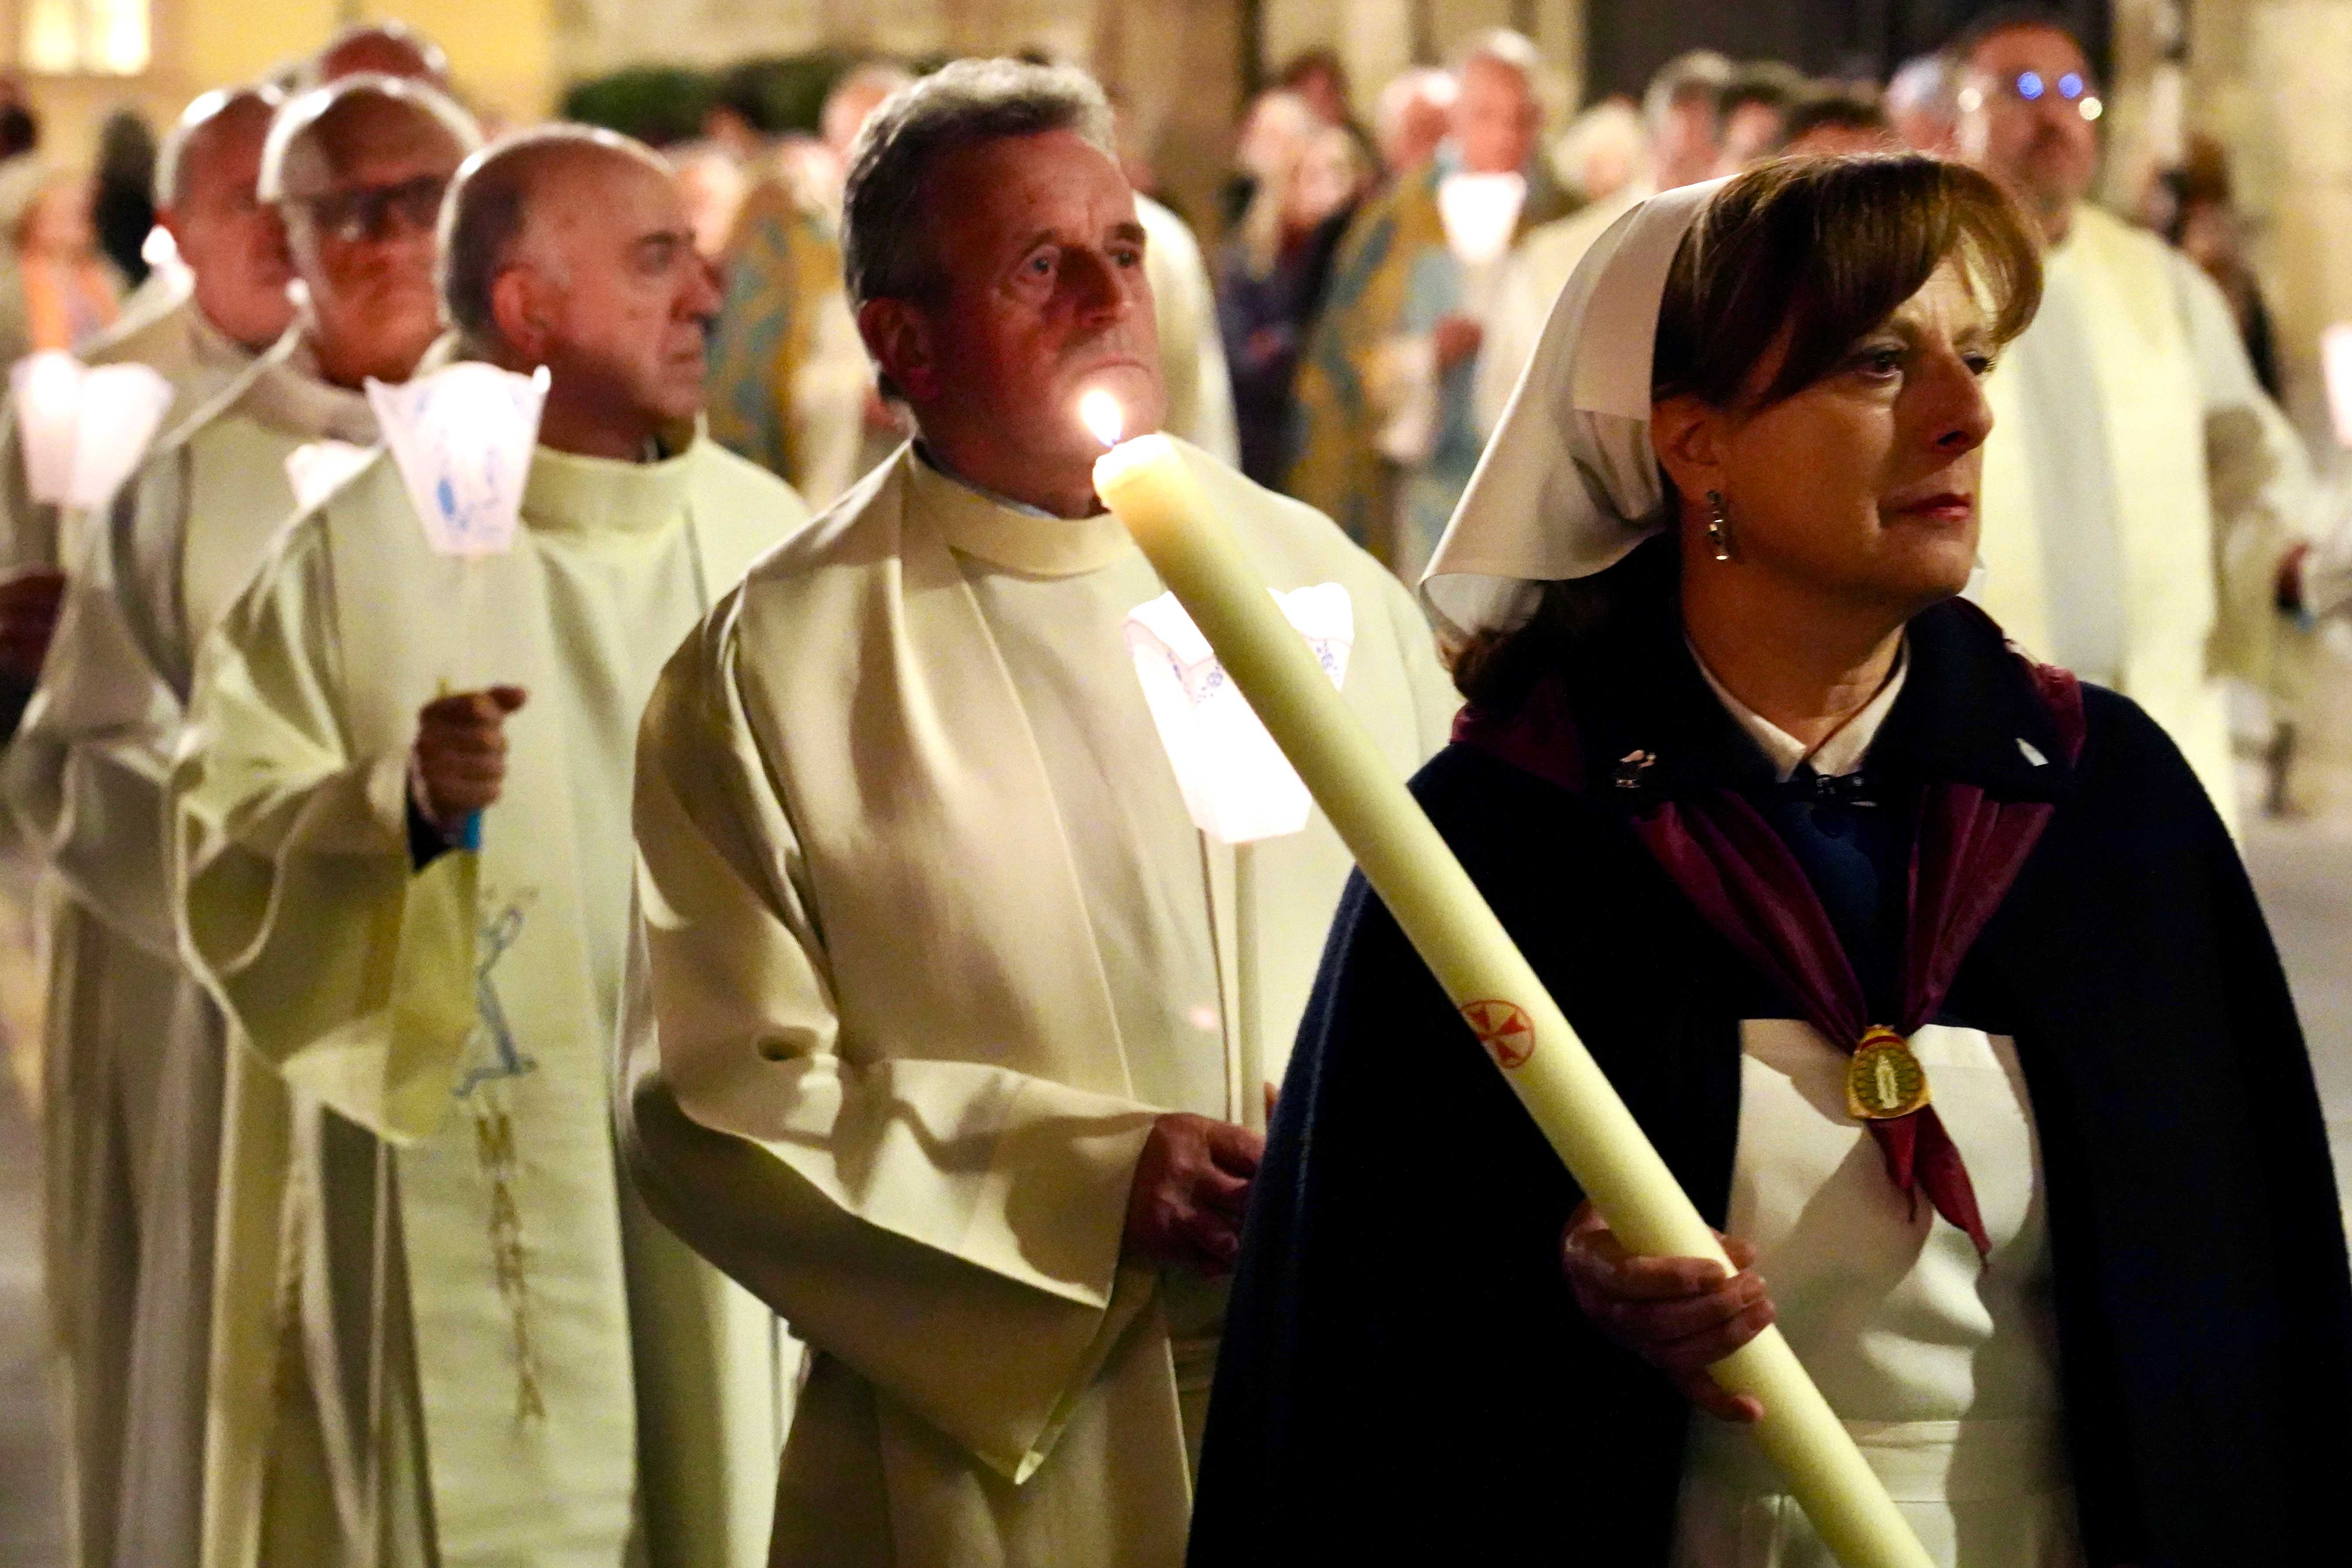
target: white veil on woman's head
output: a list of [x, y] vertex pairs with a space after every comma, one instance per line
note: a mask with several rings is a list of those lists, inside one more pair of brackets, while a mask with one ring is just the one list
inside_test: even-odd
[[1666, 528], [1664, 481], [1650, 442], [1654, 343], [1667, 277], [1682, 243], [1725, 179], [1661, 193], [1626, 213], [1588, 252], [1556, 301], [1536, 351], [1422, 580], [1422, 595], [1448, 642], [1463, 642], [1480, 632], [1513, 630], [1530, 617], [1545, 582], [1590, 576], [1615, 563], [1643, 539]]

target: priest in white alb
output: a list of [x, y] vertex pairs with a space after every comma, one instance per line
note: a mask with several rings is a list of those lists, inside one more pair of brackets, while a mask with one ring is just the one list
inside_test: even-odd
[[2317, 518], [2307, 458], [2290, 425], [2257, 384], [2227, 302], [2187, 257], [2086, 201], [2099, 163], [2100, 90], [2080, 44], [2054, 16], [1990, 14], [1952, 46], [1959, 82], [1959, 153], [2001, 181], [2034, 220], [2046, 247], [2042, 308], [1986, 384], [1998, 420], [1983, 458], [1980, 602], [2025, 649], [2137, 700], [2181, 748], [2227, 821], [2236, 806], [2225, 678], [2267, 689], [2283, 626], [2277, 601], [2295, 595], [2295, 563]]
[[[1107, 392], [1136, 432], [1158, 426], [1162, 403], [1143, 226], [1114, 156], [1101, 91], [1083, 74], [1000, 60], [954, 63], [887, 103], [861, 135], [849, 178], [844, 243], [864, 341], [915, 416], [919, 437], [723, 599], [664, 672], [640, 737], [636, 813], [651, 1005], [627, 1041], [624, 1081], [633, 1163], [655, 1211], [776, 1309], [814, 1352], [782, 1462], [772, 1564], [1173, 1566], [1182, 1561], [1196, 1443], [1270, 1076], [1278, 1076], [1349, 862], [1325, 824], [1237, 850], [1199, 831], [1139, 679], [1138, 654], [1185, 644], [1150, 566], [1095, 497], [1080, 397]], [[1349, 705], [1402, 777], [1442, 743], [1454, 707], [1421, 616], [1397, 583], [1322, 517], [1181, 447], [1276, 590], [1319, 589], [1322, 641]], [[1219, 672], [1192, 662], [1194, 692], [1214, 691]], [[1164, 638], [1128, 626], [1143, 605]]]
[[[196, 642], [253, 569], [267, 541], [295, 508], [287, 459], [307, 441], [373, 442], [362, 377], [402, 378], [434, 336], [430, 207], [404, 231], [379, 201], [383, 231], [351, 236], [316, 216], [413, 178], [445, 183], [476, 137], [469, 121], [448, 100], [355, 81], [281, 107], [257, 92], [195, 107], [162, 183], [184, 193], [178, 221], [195, 283], [182, 321], [178, 420], [109, 509], [90, 512], [37, 694], [0, 774], [16, 821], [58, 885], [48, 907], [47, 1080], [53, 1280], [73, 1419], [74, 1490], [84, 1563], [158, 1565], [197, 1562], [225, 1053], [218, 1016], [180, 963], [173, 921], [164, 792]], [[291, 265], [310, 306], [258, 359], [243, 352], [242, 336], [273, 325], [267, 298], [285, 301], [289, 231]], [[232, 352], [243, 368], [218, 379]]]
[[649, 1222], [626, 1189], [614, 1152], [608, 1074], [630, 924], [629, 767], [639, 710], [665, 656], [758, 555], [806, 518], [789, 489], [699, 437], [706, 325], [719, 298], [668, 167], [646, 148], [610, 134], [559, 126], [491, 146], [461, 169], [442, 213], [441, 297], [462, 358], [394, 387], [370, 387], [388, 449], [288, 527], [200, 653], [173, 795], [183, 940], [254, 1068], [299, 1110], [274, 1147], [260, 1086], [238, 1096], [224, 1213], [224, 1305], [241, 1315], [217, 1354], [209, 1563], [756, 1564], [781, 1394], [772, 1319]]

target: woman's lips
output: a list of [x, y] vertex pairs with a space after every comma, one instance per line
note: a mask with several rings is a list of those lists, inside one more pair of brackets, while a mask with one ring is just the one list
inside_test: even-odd
[[1975, 514], [1976, 504], [1974, 497], [1956, 492], [1942, 492], [1913, 500], [1892, 504], [1886, 510], [1896, 514], [1930, 521], [1948, 522], [1966, 522]]

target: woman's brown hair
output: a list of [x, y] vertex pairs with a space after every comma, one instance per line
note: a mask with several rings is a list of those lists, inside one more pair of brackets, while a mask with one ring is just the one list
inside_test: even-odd
[[[1854, 344], [1926, 285], [1946, 260], [1958, 260], [1987, 304], [1995, 343], [2007, 344], [2026, 328], [2040, 303], [2042, 268], [2027, 222], [1996, 184], [1979, 171], [1923, 154], [1786, 157], [1736, 176], [1708, 205], [1678, 251], [1665, 286], [1653, 353], [1652, 399], [1690, 395], [1717, 408], [1764, 407], [1795, 395], [1837, 369]], [[1477, 635], [1454, 655], [1455, 684], [1474, 705], [1505, 711], [1610, 617], [1619, 567], [1594, 577], [1546, 584], [1536, 615], [1518, 629]], [[1680, 507], [1669, 483], [1664, 510], [1670, 524]]]

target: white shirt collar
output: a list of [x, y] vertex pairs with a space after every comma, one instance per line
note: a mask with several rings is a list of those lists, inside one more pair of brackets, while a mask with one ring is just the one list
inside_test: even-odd
[[1730, 716], [1758, 745], [1781, 782], [1788, 782], [1800, 765], [1809, 763], [1821, 777], [1838, 777], [1856, 773], [1899, 695], [1907, 675], [1907, 643], [1898, 648], [1897, 657], [1886, 680], [1872, 700], [1816, 746], [1811, 748], [1741, 702], [1720, 682], [1693, 646], [1690, 650], [1701, 674]]

